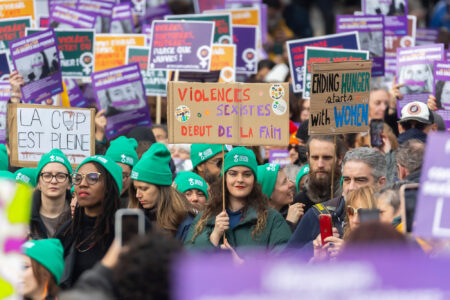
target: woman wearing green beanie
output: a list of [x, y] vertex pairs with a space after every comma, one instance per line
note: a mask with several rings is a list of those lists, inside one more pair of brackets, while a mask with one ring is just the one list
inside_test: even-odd
[[26, 299], [38, 300], [47, 299], [45, 300], [55, 299], [59, 291], [58, 285], [64, 268], [63, 247], [58, 239], [44, 239], [42, 240], [31, 240], [22, 245], [22, 249], [24, 256], [24, 266], [21, 284], [21, 294], [23, 294]]
[[192, 205], [193, 207], [199, 211], [203, 210], [205, 205], [208, 198], [208, 187], [206, 181], [201, 177], [197, 174], [193, 172], [183, 171], [185, 172], [179, 172], [176, 177], [174, 182], [177, 190], [184, 194], [187, 199]]
[[[211, 186], [210, 200], [206, 206], [205, 211], [197, 216], [186, 239], [186, 247], [192, 249], [215, 249], [221, 244], [221, 248], [234, 249], [238, 252], [243, 248], [261, 247], [269, 251], [280, 251], [291, 236], [291, 232], [283, 217], [276, 211], [267, 207], [267, 197], [261, 192], [261, 187], [257, 182], [257, 162], [254, 152], [241, 146], [233, 149], [225, 155], [224, 163], [225, 191], [222, 190], [222, 181]], [[225, 201], [226, 211], [223, 210], [222, 196], [225, 192]], [[223, 240], [224, 233], [227, 238]]]
[[75, 189], [75, 193], [78, 203], [75, 209], [73, 218], [63, 225], [58, 232], [57, 235], [63, 245], [64, 249], [65, 263], [66, 266], [61, 283], [62, 288], [68, 288], [72, 286], [84, 271], [91, 268], [103, 257], [110, 246], [114, 238], [114, 222], [115, 212], [120, 208], [120, 192], [122, 188], [122, 169], [113, 161], [107, 157], [99, 155], [86, 158], [78, 167], [72, 178]]
[[172, 186], [172, 173], [169, 166], [170, 156], [170, 152], [164, 144], [160, 143], [154, 143], [143, 155], [132, 171], [131, 177], [133, 181], [130, 190], [130, 208], [142, 208], [151, 222], [155, 224], [157, 228], [183, 241], [186, 235], [193, 218], [193, 210], [190, 204], [184, 196]]

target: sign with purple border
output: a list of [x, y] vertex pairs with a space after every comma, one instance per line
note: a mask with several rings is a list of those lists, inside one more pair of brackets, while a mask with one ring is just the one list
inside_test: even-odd
[[140, 18], [140, 23], [144, 25], [141, 26], [148, 26], [147, 23], [151, 25], [154, 20], [163, 20], [165, 15], [171, 15], [172, 13], [170, 6], [166, 3], [154, 6], [148, 5], [151, 3], [147, 2], [147, 6], [146, 8], [145, 15]]
[[4, 81], [8, 80], [10, 72], [8, 57], [8, 55], [9, 55], [7, 51], [3, 52], [0, 52], [0, 81]]
[[77, 5], [77, 9], [91, 14], [96, 17], [95, 27], [96, 33], [109, 33], [109, 29], [111, 20], [112, 10], [116, 2], [103, 1], [97, 0], [78, 0]]
[[135, 33], [134, 24], [132, 13], [131, 4], [129, 3], [123, 3], [114, 6], [112, 13], [110, 28], [110, 33], [116, 33], [120, 34], [127, 33]]
[[89, 14], [85, 12], [79, 11], [73, 8], [61, 5], [55, 5], [50, 8], [50, 14], [49, 23], [51, 28], [58, 29], [67, 29], [78, 28], [93, 29], [95, 25], [96, 20], [95, 16]]
[[106, 135], [108, 139], [127, 133], [129, 130], [137, 126], [151, 126], [151, 121], [140, 69], [138, 63], [131, 64], [97, 72], [91, 74], [93, 88], [95, 93], [98, 107], [105, 110], [105, 115], [107, 119]]
[[443, 118], [445, 124], [448, 132], [450, 129], [450, 62], [446, 61], [441, 61], [439, 62], [434, 62], [434, 94], [436, 98], [438, 109], [436, 112], [438, 114]]
[[407, 14], [408, 12], [407, 1], [389, 0], [361, 0], [363, 14], [370, 15], [385, 15], [385, 29], [391, 33], [399, 35], [407, 35], [408, 29], [408, 23]]
[[0, 19], [0, 50], [5, 50], [9, 48], [8, 45], [11, 41], [24, 37], [26, 28], [31, 27], [31, 17], [23, 17], [19, 18], [14, 18]]
[[77, 107], [84, 108], [88, 107], [88, 102], [85, 98], [75, 79], [64, 79], [64, 82], [66, 87], [69, 100], [71, 108], [72, 107]]
[[435, 28], [416, 28], [416, 36], [415, 45], [419, 46], [422, 45], [429, 44], [433, 44], [437, 42], [438, 41], [439, 33], [439, 29]]
[[257, 73], [257, 55], [256, 51], [257, 45], [257, 35], [258, 27], [250, 25], [233, 25], [232, 28], [233, 38], [233, 42], [236, 46], [236, 74], [244, 74], [248, 75]]

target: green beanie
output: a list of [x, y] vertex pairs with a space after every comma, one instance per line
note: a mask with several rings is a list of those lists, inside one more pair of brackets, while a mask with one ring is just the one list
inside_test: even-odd
[[16, 178], [14, 174], [8, 171], [2, 170], [0, 170], [0, 178], [4, 178], [9, 179], [16, 181]]
[[91, 156], [85, 159], [78, 167], [76, 171], [78, 172], [81, 166], [87, 163], [92, 162], [96, 162], [100, 164], [110, 173], [117, 185], [119, 193], [119, 195], [122, 189], [122, 168], [111, 159], [108, 157], [100, 155], [94, 155], [96, 156]]
[[309, 165], [307, 164], [302, 167], [297, 175], [296, 180], [296, 186], [297, 192], [301, 192], [299, 190], [299, 184], [303, 176], [307, 175], [309, 172]]
[[257, 169], [258, 173], [257, 174], [258, 181], [262, 186], [262, 192], [269, 198], [270, 198], [274, 189], [276, 182], [280, 166], [281, 165], [270, 163], [266, 163], [268, 164], [258, 166]]
[[[222, 152], [222, 145], [220, 144], [193, 144], [192, 143], [191, 148], [190, 156], [193, 167], [194, 170], [197, 165], [206, 161], [217, 154]], [[224, 147], [224, 151], [226, 152], [228, 151], [226, 147]]]
[[8, 159], [7, 150], [6, 146], [4, 144], [0, 144], [0, 170], [2, 170], [7, 171], [9, 167]]
[[72, 167], [69, 161], [65, 155], [62, 151], [56, 148], [43, 155], [42, 156], [40, 160], [36, 169], [36, 178], [39, 176], [42, 170], [47, 164], [52, 163], [54, 162], [63, 164], [67, 169], [69, 174], [72, 174]]
[[125, 136], [121, 136], [116, 139], [110, 142], [110, 146], [104, 155], [110, 158], [117, 163], [121, 163], [129, 165], [131, 168], [136, 165], [139, 159], [136, 151], [138, 145], [137, 141], [133, 138], [126, 138]]
[[28, 241], [22, 245], [22, 250], [25, 255], [33, 259], [39, 263], [49, 271], [55, 278], [56, 283], [59, 284], [64, 268], [63, 247], [59, 239], [42, 239], [40, 240], [32, 240]]
[[183, 193], [186, 191], [190, 190], [195, 189], [202, 191], [205, 195], [208, 200], [208, 194], [207, 189], [208, 187], [206, 182], [202, 177], [197, 174], [193, 172], [185, 171], [177, 173], [177, 176], [174, 181], [177, 186], [177, 190]]
[[37, 183], [36, 169], [32, 168], [21, 168], [14, 173], [16, 181], [19, 182], [25, 183], [31, 185], [32, 187], [36, 187]]
[[250, 168], [254, 174], [257, 179], [257, 163], [255, 155], [253, 151], [248, 149], [244, 147], [234, 147], [230, 152], [226, 153], [224, 161], [224, 172], [227, 172], [231, 168], [235, 166], [244, 166]]
[[172, 172], [169, 165], [170, 160], [171, 156], [169, 151], [165, 145], [161, 143], [154, 143], [143, 155], [137, 164], [133, 168], [131, 175], [131, 179], [145, 182], [157, 185], [168, 186], [172, 185]]

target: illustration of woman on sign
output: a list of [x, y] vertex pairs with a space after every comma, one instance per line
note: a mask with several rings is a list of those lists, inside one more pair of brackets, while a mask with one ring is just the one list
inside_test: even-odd
[[41, 52], [35, 53], [31, 59], [31, 72], [25, 77], [25, 81], [26, 83], [30, 82], [44, 78], [48, 76], [50, 72], [50, 68], [48, 60], [44, 52], [42, 50]]

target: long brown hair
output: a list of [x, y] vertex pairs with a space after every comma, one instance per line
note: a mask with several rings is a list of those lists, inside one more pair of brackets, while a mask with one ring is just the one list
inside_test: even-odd
[[46, 293], [44, 297], [43, 298], [47, 297], [48, 296], [53, 296], [53, 297], [57, 295], [59, 291], [59, 288], [54, 277], [45, 267], [35, 260], [31, 258], [30, 258], [33, 275], [35, 279], [39, 286], [46, 286]]
[[[377, 207], [376, 199], [374, 195], [375, 191], [371, 186], [364, 186], [352, 192], [347, 196], [345, 207], [350, 206], [354, 207], [355, 202], [359, 202], [360, 208], [369, 209], [373, 209]], [[349, 217], [346, 212], [345, 221], [346, 226], [344, 230], [343, 239], [346, 240], [350, 234]]]
[[[267, 204], [268, 206], [268, 201], [267, 196], [263, 194], [259, 183], [257, 182], [255, 177], [253, 188], [245, 200], [245, 205], [242, 211], [244, 217], [249, 207], [253, 207], [257, 212], [257, 222], [251, 234], [253, 239], [255, 240], [257, 235], [261, 233], [266, 226], [268, 211]], [[218, 215], [223, 209], [223, 197], [222, 180], [218, 180], [211, 186], [210, 199], [206, 204], [204, 212], [195, 227], [195, 232], [191, 241], [192, 243], [196, 236], [202, 232], [208, 220]], [[227, 208], [229, 204], [229, 192], [225, 183], [225, 204]], [[225, 179], [227, 174], [225, 173]]]

